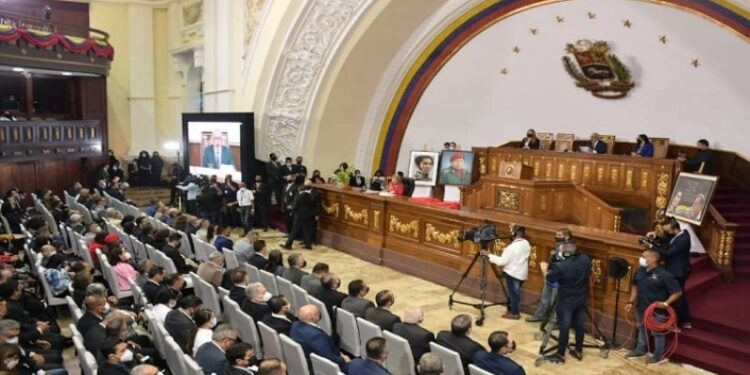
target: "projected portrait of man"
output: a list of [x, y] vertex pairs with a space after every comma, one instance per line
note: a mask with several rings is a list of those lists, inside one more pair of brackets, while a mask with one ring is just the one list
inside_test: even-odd
[[204, 149], [203, 155], [202, 166], [206, 168], [220, 169], [222, 165], [228, 165], [234, 167], [235, 164], [232, 152], [229, 146], [225, 144], [223, 133], [219, 130], [214, 130], [211, 135], [208, 146]]
[[434, 160], [432, 156], [426, 155], [420, 155], [415, 158], [414, 162], [417, 168], [412, 177], [413, 177], [415, 181], [428, 181], [426, 182], [433, 181], [432, 172], [434, 165]]

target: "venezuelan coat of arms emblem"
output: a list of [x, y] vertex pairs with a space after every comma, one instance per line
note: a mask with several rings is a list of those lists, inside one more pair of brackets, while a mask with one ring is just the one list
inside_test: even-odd
[[630, 71], [610, 50], [608, 43], [604, 41], [579, 40], [575, 43], [566, 45], [566, 52], [573, 55], [575, 61], [566, 55], [562, 59], [563, 65], [568, 74], [574, 79], [576, 85], [590, 92], [595, 97], [607, 99], [617, 99], [625, 97], [635, 84], [632, 78]]

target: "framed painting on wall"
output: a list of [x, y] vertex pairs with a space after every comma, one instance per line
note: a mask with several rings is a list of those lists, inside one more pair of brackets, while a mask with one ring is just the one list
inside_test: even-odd
[[472, 184], [472, 176], [474, 157], [474, 153], [465, 151], [444, 151], [441, 153], [440, 172], [439, 182], [444, 185], [457, 185], [464, 186]]
[[667, 216], [696, 225], [700, 225], [708, 209], [710, 201], [712, 197], [718, 182], [718, 176], [713, 176], [681, 172], [677, 178], [666, 211]]
[[415, 185], [422, 186], [435, 186], [437, 179], [437, 167], [439, 155], [439, 152], [417, 151], [411, 151], [410, 156], [410, 163], [408, 176], [414, 179]]

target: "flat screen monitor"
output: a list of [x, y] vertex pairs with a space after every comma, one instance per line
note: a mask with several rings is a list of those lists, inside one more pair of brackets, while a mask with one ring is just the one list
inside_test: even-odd
[[252, 113], [183, 113], [183, 133], [184, 167], [190, 174], [207, 176], [216, 175], [219, 181], [223, 181], [226, 175], [232, 175], [234, 181], [242, 181], [246, 176], [255, 176], [254, 165], [254, 126]]

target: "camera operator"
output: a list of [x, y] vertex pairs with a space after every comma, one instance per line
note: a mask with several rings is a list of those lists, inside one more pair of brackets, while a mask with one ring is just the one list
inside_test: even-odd
[[[555, 282], [550, 282], [545, 280], [545, 282], [541, 293], [539, 305], [533, 316], [527, 317], [524, 321], [533, 323], [543, 321], [547, 315], [552, 302], [556, 299], [559, 283]], [[572, 235], [570, 230], [566, 228], [561, 228], [556, 231], [555, 238], [555, 248], [550, 252], [550, 256], [548, 260], [550, 264], [563, 260], [562, 247], [563, 243], [570, 243]], [[542, 270], [543, 275], [546, 279], [546, 270]]]
[[576, 332], [575, 339], [575, 349], [571, 351], [571, 355], [578, 360], [582, 360], [582, 352], [584, 337], [584, 318], [589, 289], [589, 280], [592, 270], [590, 258], [584, 254], [576, 253], [576, 246], [569, 242], [561, 245], [563, 260], [550, 265], [546, 262], [540, 263], [542, 271], [546, 276], [547, 281], [554, 283], [559, 283], [556, 309], [559, 328], [558, 350], [556, 354], [547, 359], [554, 363], [565, 363], [565, 354], [569, 339], [569, 331], [572, 325]]
[[524, 238], [526, 232], [525, 227], [516, 225], [511, 225], [511, 244], [504, 248], [501, 256], [492, 255], [486, 250], [481, 250], [480, 254], [486, 256], [491, 263], [499, 266], [503, 266], [503, 273], [505, 277], [508, 291], [509, 309], [502, 317], [507, 319], [520, 320], [520, 291], [522, 283], [527, 279], [528, 273], [528, 260], [530, 255], [531, 247], [527, 239]]
[[[683, 291], [691, 270], [690, 263], [690, 255], [691, 243], [690, 236], [688, 232], [680, 228], [680, 224], [676, 220], [672, 219], [662, 226], [664, 236], [657, 236], [655, 232], [651, 232], [647, 233], [650, 248], [659, 252], [662, 259], [664, 259], [664, 268], [672, 274], [679, 284]], [[684, 292], [681, 298], [676, 302], [674, 307], [677, 313], [679, 326], [688, 329], [692, 328], [689, 307]]]
[[[661, 308], [665, 308], [679, 299], [682, 292], [678, 283], [670, 273], [659, 265], [660, 254], [654, 250], [645, 250], [639, 260], [639, 267], [633, 276], [631, 294], [628, 302], [625, 307], [626, 312], [630, 312], [635, 304], [636, 324], [638, 328], [636, 347], [627, 354], [626, 358], [633, 359], [642, 357], [646, 354], [649, 338], [643, 322], [645, 311], [651, 304], [658, 303]], [[647, 364], [656, 364], [661, 363], [665, 348], [665, 334], [652, 334], [654, 343], [653, 356], [647, 360]], [[655, 319], [662, 322], [666, 320], [663, 310], [659, 309], [655, 311]]]

